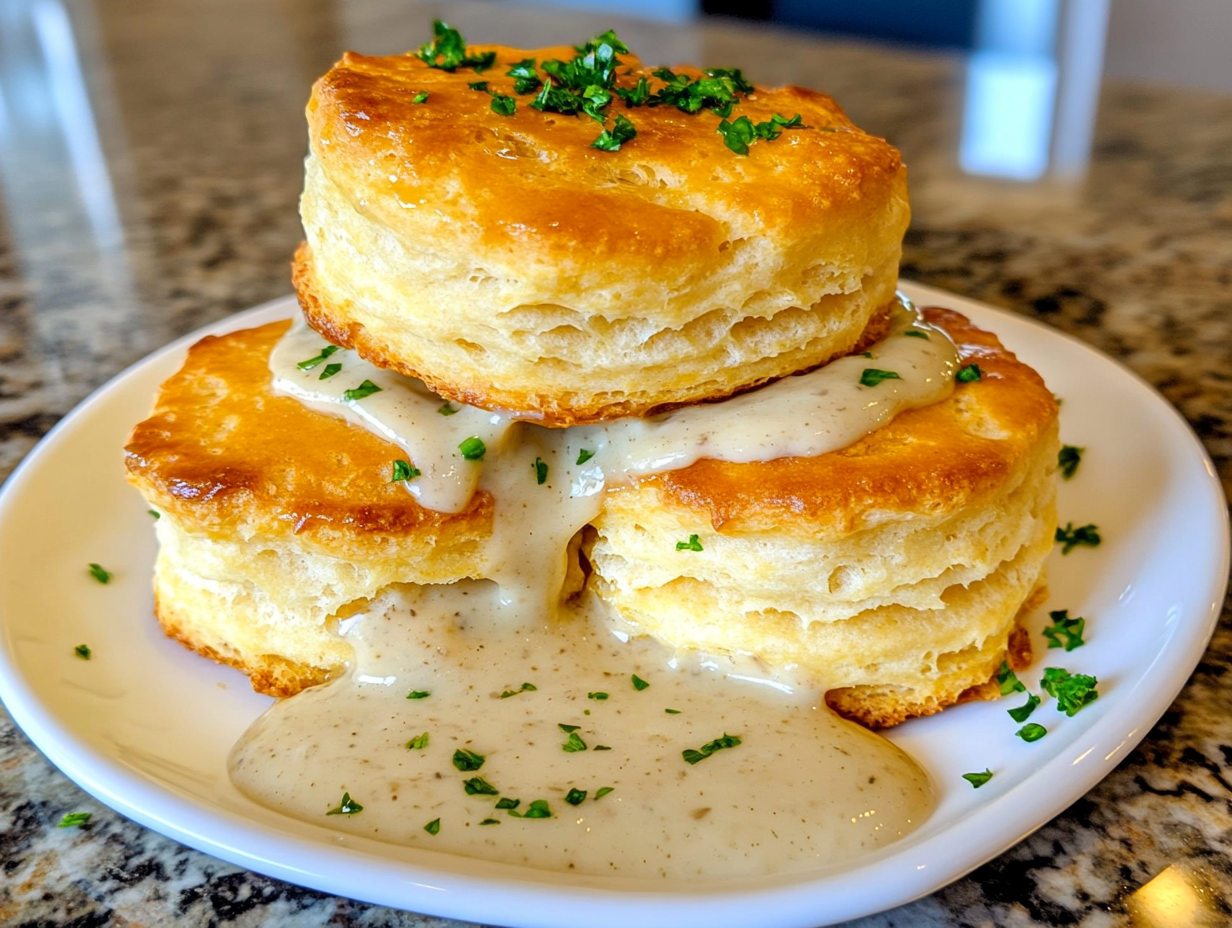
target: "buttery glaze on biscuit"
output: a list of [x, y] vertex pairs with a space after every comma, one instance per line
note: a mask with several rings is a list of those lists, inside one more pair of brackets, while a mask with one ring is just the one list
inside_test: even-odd
[[[735, 108], [753, 121], [800, 112], [806, 127], [754, 145], [747, 158], [726, 150], [711, 112], [689, 115], [668, 106], [628, 110], [639, 136], [614, 153], [589, 148], [600, 127], [592, 119], [535, 111], [523, 95], [512, 117], [491, 112], [488, 94], [468, 89], [474, 73], [433, 70], [411, 54], [372, 58], [348, 53], [315, 87], [308, 109], [311, 148], [301, 209], [308, 241], [297, 252], [293, 277], [306, 315], [324, 335], [381, 365], [422, 379], [444, 396], [556, 426], [643, 413], [662, 406], [718, 397], [819, 364], [852, 348], [879, 310], [892, 300], [908, 213], [905, 168], [893, 147], [856, 129], [829, 96], [800, 88], [759, 89]], [[496, 46], [498, 65], [481, 75], [497, 93], [513, 93], [507, 66], [524, 58], [572, 57], [571, 49], [518, 50]], [[621, 86], [651, 74], [629, 55]], [[429, 93], [422, 105], [409, 102], [421, 90]]]

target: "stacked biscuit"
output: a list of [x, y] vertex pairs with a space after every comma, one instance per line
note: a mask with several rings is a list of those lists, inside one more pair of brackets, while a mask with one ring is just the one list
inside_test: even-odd
[[[758, 125], [795, 113], [803, 127], [756, 140], [746, 156], [725, 148], [713, 115], [665, 105], [633, 109], [637, 136], [612, 151], [590, 147], [600, 126], [588, 117], [532, 108], [522, 96], [512, 117], [492, 102], [515, 92], [510, 65], [573, 57], [572, 49], [467, 49], [496, 56], [482, 90], [470, 69], [446, 70], [414, 55], [369, 58], [348, 53], [315, 87], [308, 109], [311, 150], [301, 208], [307, 239], [296, 254], [293, 278], [306, 319], [324, 337], [380, 366], [420, 379], [443, 397], [553, 427], [597, 423], [730, 396], [864, 348], [884, 334], [908, 215], [904, 166], [893, 147], [856, 129], [829, 97], [795, 87], [741, 92], [736, 111]], [[816, 457], [733, 464], [710, 460], [609, 488], [600, 515], [583, 535], [590, 587], [634, 626], [674, 646], [755, 655], [773, 667], [793, 667], [828, 686], [831, 706], [869, 725], [887, 725], [983, 694], [1003, 660], [1019, 666], [1030, 653], [1016, 620], [1038, 591], [1055, 524], [1056, 405], [1038, 376], [960, 315], [938, 310], [925, 313], [983, 373], [936, 405], [904, 413], [848, 448]], [[387, 475], [391, 449], [384, 439], [273, 392], [267, 357], [287, 326], [281, 323], [202, 341], [162, 389], [152, 416], [137, 426], [127, 447], [130, 479], [158, 510], [157, 614], [167, 632], [203, 654], [242, 668], [260, 691], [286, 696], [340, 672], [350, 652], [335, 626], [394, 583], [440, 583], [477, 575], [499, 500], [481, 489], [460, 513], [427, 510]], [[625, 90], [670, 80], [625, 55], [614, 84]], [[704, 550], [689, 558], [665, 557], [675, 540], [697, 534]], [[676, 78], [705, 79], [703, 72], [681, 68]]]

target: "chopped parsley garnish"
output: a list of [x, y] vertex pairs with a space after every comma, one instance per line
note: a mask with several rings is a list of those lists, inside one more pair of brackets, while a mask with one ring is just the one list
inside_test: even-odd
[[[748, 156], [750, 144], [759, 139], [769, 141], [778, 138], [784, 129], [805, 128], [800, 113], [788, 119], [775, 112], [770, 120], [754, 124], [746, 115], [729, 122], [725, 117], [719, 124], [717, 131], [723, 136], [726, 146], [735, 153]], [[731, 114], [731, 105], [714, 109], [718, 115], [726, 116]], [[704, 80], [693, 86], [705, 84]]]
[[1082, 674], [1071, 674], [1062, 668], [1046, 668], [1040, 685], [1047, 693], [1057, 699], [1057, 708], [1071, 718], [1086, 705], [1098, 698], [1096, 687], [1098, 682], [1095, 677]]
[[564, 752], [569, 753], [574, 753], [587, 750], [587, 746], [583, 739], [578, 735], [576, 731], [570, 731], [566, 742], [562, 743], [561, 747]]
[[683, 759], [689, 764], [693, 765], [703, 760], [722, 749], [734, 748], [742, 743], [739, 737], [726, 734], [702, 746], [700, 750], [686, 749], [682, 752]]
[[417, 477], [421, 476], [421, 471], [413, 466], [406, 460], [398, 459], [393, 462], [391, 482], [407, 481]]
[[644, 690], [650, 686], [649, 683], [634, 673], [631, 677], [631, 681], [634, 689], [638, 691]]
[[1077, 446], [1064, 445], [1058, 453], [1058, 466], [1063, 478], [1067, 480], [1074, 476], [1080, 464], [1082, 455], [1085, 449]]
[[1085, 624], [1085, 618], [1081, 617], [1069, 618], [1067, 609], [1051, 611], [1049, 615], [1053, 625], [1043, 628], [1043, 634], [1048, 641], [1048, 648], [1058, 648], [1063, 647], [1067, 652], [1076, 649], [1084, 644], [1083, 635]]
[[488, 91], [488, 81], [484, 80], [483, 81], [479, 81], [468, 83], [468, 88], [475, 91]]
[[157, 511], [150, 508], [147, 512], [150, 516], [156, 520], [160, 518], [161, 514]]
[[466, 771], [466, 772], [478, 770], [482, 767], [486, 759], [484, 755], [481, 755], [467, 749], [462, 748], [455, 750], [452, 760], [453, 765], [460, 771]]
[[576, 460], [576, 465], [580, 465], [594, 457], [596, 451], [588, 449], [581, 449]]
[[366, 378], [358, 387], [346, 390], [343, 394], [343, 399], [347, 401], [356, 401], [367, 397], [383, 390]]
[[930, 340], [928, 333], [918, 329], [909, 329], [902, 334], [907, 337], [921, 338], [926, 340]]
[[546, 482], [549, 470], [549, 465], [537, 456], [532, 466], [535, 473], [537, 485], [542, 485]]
[[609, 694], [605, 692], [589, 692], [586, 698], [599, 701], [607, 700], [609, 698]]
[[525, 812], [521, 814], [512, 811], [508, 814], [520, 817], [534, 819], [543, 819], [553, 817], [547, 800], [538, 799], [531, 802]]
[[579, 730], [581, 726], [575, 725], [571, 725], [563, 723], [558, 723], [558, 727], [562, 732], [569, 733]]
[[458, 448], [464, 459], [471, 461], [477, 461], [482, 459], [486, 452], [486, 447], [484, 442], [475, 435], [466, 439], [459, 444]]
[[581, 804], [586, 798], [588, 794], [587, 791], [571, 788], [564, 798], [567, 803], [574, 806]]
[[504, 797], [497, 801], [495, 808], [502, 810], [509, 810], [516, 809], [520, 804], [520, 799], [516, 799]]
[[687, 550], [699, 552], [704, 550], [699, 538], [699, 534], [691, 534], [687, 541], [676, 542], [675, 549], [678, 551]]
[[430, 834], [435, 836], [439, 833], [441, 821], [440, 818], [436, 818], [425, 825], [424, 830]]
[[973, 788], [979, 788], [988, 782], [993, 776], [992, 771], [986, 768], [984, 772], [970, 773], [962, 774], [962, 778], [970, 782]]
[[1022, 723], [1027, 719], [1040, 704], [1041, 701], [1039, 697], [1033, 694], [1029, 694], [1027, 702], [1022, 706], [1007, 710], [1007, 714], [1016, 722]]
[[592, 752], [603, 751], [609, 751], [613, 749], [610, 746], [602, 745], [597, 745], [592, 748]]
[[414, 104], [422, 104], [428, 100], [429, 94], [427, 91], [420, 91], [413, 96], [411, 102]]
[[1102, 541], [1096, 525], [1092, 524], [1083, 525], [1075, 528], [1070, 521], [1064, 528], [1058, 527], [1055, 533], [1055, 541], [1063, 545], [1062, 554], [1067, 555], [1075, 547], [1080, 545], [1092, 547], [1098, 547]]
[[542, 83], [538, 76], [535, 58], [528, 58], [515, 64], [507, 71], [506, 75], [515, 78], [514, 89], [515, 93], [520, 94], [532, 93], [538, 89]]
[[342, 370], [342, 363], [331, 363], [326, 365], [318, 379], [323, 380], [331, 378]]
[[632, 122], [623, 115], [617, 115], [611, 130], [604, 128], [592, 143], [590, 147], [603, 151], [618, 151], [624, 143], [630, 141], [637, 136], [637, 131]]
[[92, 650], [87, 644], [80, 644], [74, 648], [74, 653], [80, 658], [84, 660], [89, 660], [92, 655]]
[[112, 578], [112, 574], [97, 563], [88, 564], [89, 572], [95, 580], [102, 584], [107, 584]]
[[322, 363], [339, 350], [339, 346], [333, 345], [326, 345], [317, 356], [297, 363], [297, 368], [301, 370], [311, 370]]
[[518, 690], [506, 690], [501, 693], [499, 698], [503, 699], [518, 695], [523, 692], [533, 691], [538, 690], [536, 686], [528, 682], [523, 682]]
[[860, 352], [860, 356], [868, 359], [872, 359], [873, 355], [871, 351], [865, 351], [861, 353]]
[[416, 700], [426, 698], [430, 696], [430, 691], [419, 691], [417, 690], [409, 692], [406, 698]]
[[326, 815], [346, 815], [348, 816], [356, 814], [363, 810], [363, 806], [351, 798], [348, 792], [344, 792], [342, 799], [338, 807], [328, 811]]
[[477, 55], [468, 55], [465, 42], [460, 32], [442, 21], [436, 19], [433, 24], [435, 39], [421, 46], [415, 54], [430, 67], [450, 72], [456, 71], [460, 67], [473, 67], [477, 73], [493, 66], [496, 56], [494, 52], [487, 52]]
[[1047, 733], [1047, 729], [1043, 726], [1036, 723], [1029, 723], [1015, 733], [1025, 742], [1031, 743], [1044, 737]]
[[681, 714], [681, 710], [670, 708], [665, 708], [664, 710], [665, 714]]
[[76, 827], [84, 825], [91, 819], [93, 813], [87, 812], [76, 812], [65, 814], [56, 827], [61, 828]]
[[516, 102], [514, 98], [510, 96], [497, 93], [493, 93], [490, 103], [490, 109], [500, 115], [507, 116], [513, 116], [516, 110]]
[[955, 377], [956, 381], [963, 383], [968, 383], [981, 380], [982, 372], [977, 363], [971, 363], [962, 367], [956, 372]]
[[1025, 692], [1026, 688], [1024, 684], [1019, 680], [1015, 673], [1009, 666], [1007, 662], [1003, 661], [1000, 669], [996, 675], [996, 679], [1000, 686], [1000, 695], [1004, 696], [1016, 692]]
[[895, 372], [882, 370], [873, 368], [863, 370], [859, 383], [863, 386], [870, 387], [874, 387], [886, 380], [894, 380], [901, 379], [899, 375]]
[[609, 794], [614, 791], [614, 787], [600, 787], [595, 793], [593, 799], [597, 800]]
[[500, 820], [492, 818], [487, 818], [479, 822], [479, 826], [493, 825], [500, 824]]
[[450, 403], [446, 402], [437, 410], [438, 414], [445, 416], [451, 416], [457, 413], [459, 410], [451, 405]]
[[467, 795], [499, 795], [499, 790], [489, 783], [482, 777], [469, 778], [463, 782], [464, 790]]
[[426, 748], [429, 743], [429, 732], [424, 732], [423, 734], [416, 736], [406, 743], [407, 750], [418, 750]]

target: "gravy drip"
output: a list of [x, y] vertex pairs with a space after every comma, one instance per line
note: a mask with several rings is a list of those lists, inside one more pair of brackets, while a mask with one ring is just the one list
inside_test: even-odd
[[[648, 638], [623, 641], [608, 630], [593, 600], [552, 620], [510, 617], [494, 582], [465, 581], [450, 586], [408, 588], [383, 595], [368, 612], [343, 624], [357, 656], [346, 677], [276, 704], [251, 727], [231, 753], [231, 780], [253, 800], [294, 817], [378, 840], [547, 870], [643, 878], [706, 879], [798, 871], [841, 863], [886, 845], [918, 827], [935, 805], [928, 777], [901, 749], [828, 711], [818, 691], [759, 685], [754, 663], [674, 654]], [[534, 800], [546, 800], [551, 818], [519, 818], [495, 806], [500, 798], [517, 799], [523, 815]], [[681, 756], [727, 734], [741, 741], [690, 766]], [[479, 770], [460, 771], [451, 760], [458, 748], [483, 756]], [[346, 791], [364, 810], [353, 815], [328, 815]], [[467, 794], [463, 782], [482, 776], [500, 795]], [[566, 752], [563, 725], [573, 725], [586, 749]], [[409, 750], [408, 741], [427, 732], [428, 746]], [[570, 790], [586, 791], [577, 806], [565, 801]], [[635, 690], [633, 673], [650, 684]], [[424, 828], [439, 818], [436, 836]]]
[[[320, 337], [298, 321], [270, 355], [275, 389], [327, 414], [339, 415], [401, 447], [420, 474], [405, 483], [424, 507], [458, 512], [480, 486], [496, 499], [494, 528], [470, 582], [390, 590], [339, 627], [357, 654], [346, 676], [276, 704], [250, 728], [231, 753], [231, 778], [250, 798], [294, 817], [381, 840], [533, 867], [593, 874], [698, 879], [809, 869], [845, 861], [903, 836], [921, 823], [935, 805], [927, 774], [889, 742], [834, 716], [815, 690], [772, 676], [751, 659], [677, 654], [629, 629], [588, 596], [562, 604], [570, 539], [599, 514], [604, 488], [706, 458], [745, 462], [837, 451], [908, 409], [938, 402], [952, 391], [958, 353], [944, 332], [924, 324], [906, 302], [893, 312], [890, 334], [866, 355], [849, 357], [732, 399], [650, 417], [568, 429], [547, 429], [495, 412], [445, 402], [416, 380], [376, 368], [345, 349], [304, 368], [323, 348]], [[741, 740], [689, 765], [683, 755], [727, 735]], [[461, 747], [486, 757], [479, 771], [458, 771], [450, 758]], [[464, 780], [482, 775], [500, 795], [466, 794]], [[575, 725], [586, 750], [565, 751], [563, 725]], [[483, 458], [468, 461], [460, 448], [470, 438], [483, 442]], [[363, 812], [330, 815], [346, 791]], [[551, 817], [517, 817], [542, 798]], [[869, 370], [897, 374], [865, 386]], [[407, 742], [426, 731], [429, 746], [409, 749]], [[347, 399], [365, 381], [381, 389]], [[496, 809], [500, 798], [519, 799], [517, 809]], [[578, 805], [565, 801], [570, 790], [586, 791]], [[652, 684], [639, 691], [630, 682], [634, 673]], [[439, 817], [438, 834], [423, 828]]]

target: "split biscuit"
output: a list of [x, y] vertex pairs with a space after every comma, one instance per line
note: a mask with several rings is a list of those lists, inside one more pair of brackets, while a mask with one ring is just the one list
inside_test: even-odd
[[[1017, 629], [1020, 612], [1042, 593], [1044, 561], [1052, 547], [1056, 523], [1054, 476], [1058, 446], [1057, 405], [1039, 375], [958, 313], [930, 308], [923, 315], [953, 337], [964, 363], [977, 363], [982, 375], [938, 404], [902, 413], [884, 427], [841, 450], [816, 457], [738, 465], [706, 459], [683, 469], [646, 478], [609, 494], [587, 545], [594, 590], [637, 628], [679, 648], [754, 655], [773, 667], [794, 669], [829, 689], [827, 700], [838, 712], [874, 728], [990, 694], [987, 684], [1005, 660], [1017, 667], [1029, 660], [1029, 642]], [[697, 534], [703, 550], [676, 550], [677, 542]]]
[[125, 449], [128, 478], [161, 515], [156, 524], [160, 547], [154, 577], [157, 617], [167, 633], [198, 652], [246, 672], [257, 691], [285, 697], [338, 673], [352, 654], [351, 646], [334, 632], [339, 619], [359, 610], [383, 589], [397, 583], [447, 583], [472, 575], [492, 526], [493, 499], [481, 490], [460, 513], [442, 513], [422, 508], [400, 483], [391, 483], [392, 461], [405, 453], [366, 430], [309, 409], [295, 399], [272, 392], [268, 354], [290, 324], [281, 322], [199, 341], [190, 351], [182, 369], [162, 385], [152, 415], [136, 426]]
[[[307, 239], [295, 256], [294, 281], [305, 316], [329, 341], [351, 348], [376, 365], [419, 378], [444, 397], [552, 426], [600, 421], [729, 395], [846, 354], [894, 297], [902, 240], [909, 218], [905, 166], [893, 146], [856, 128], [830, 96], [792, 86], [741, 95], [733, 113], [758, 122], [800, 114], [804, 123], [739, 155], [725, 148], [714, 113], [686, 114], [671, 106], [611, 108], [633, 120], [638, 136], [611, 153], [590, 147], [601, 127], [589, 117], [536, 111], [522, 95], [511, 117], [492, 112], [490, 93], [469, 89], [474, 72], [433, 70], [412, 54], [372, 58], [348, 52], [315, 86], [307, 109], [310, 143], [301, 213]], [[571, 48], [522, 50], [490, 45], [498, 63], [482, 75], [493, 92], [513, 95], [512, 62], [573, 57]], [[656, 90], [662, 81], [625, 55], [617, 85], [632, 86], [644, 75]]]

